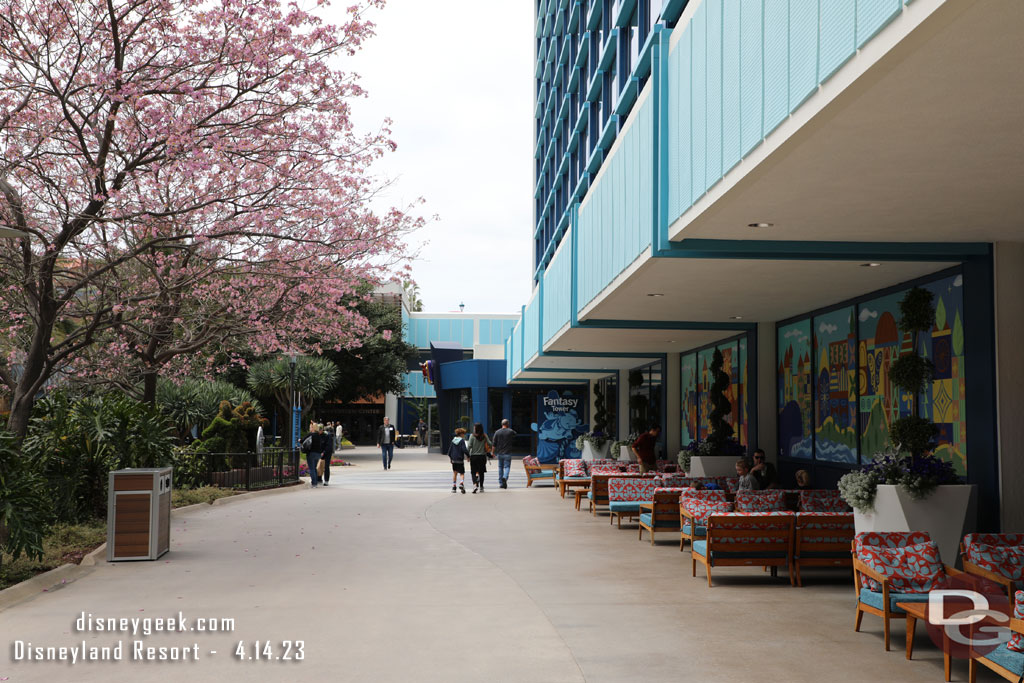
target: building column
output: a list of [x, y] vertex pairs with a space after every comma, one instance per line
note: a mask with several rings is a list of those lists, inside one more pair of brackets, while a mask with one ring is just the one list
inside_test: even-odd
[[775, 322], [759, 322], [757, 328], [757, 394], [749, 404], [753, 407], [755, 400], [758, 412], [757, 433], [751, 436], [756, 439], [755, 448], [762, 448], [770, 461], [778, 462], [778, 446], [777, 423], [778, 409], [776, 405], [777, 372], [775, 326]]
[[629, 369], [623, 369], [618, 371], [618, 403], [617, 407], [618, 423], [618, 440], [625, 440], [630, 433], [629, 412], [629, 386], [628, 381]]
[[[999, 242], [994, 250], [996, 364], [997, 424], [1001, 502], [1000, 519], [1002, 531], [1015, 531], [1024, 529], [1024, 501], [1020, 496], [1021, 484], [1024, 480], [1024, 459], [1021, 455], [1024, 438], [1024, 421], [1020, 417], [1024, 412], [1024, 398], [1018, 385], [1024, 374], [1024, 356], [1020, 351], [1021, 339], [1024, 339], [1024, 307], [1019, 299], [1024, 288], [1024, 243]], [[966, 372], [973, 372], [969, 364]], [[968, 442], [969, 451], [973, 446]]]
[[679, 353], [670, 353], [666, 355], [665, 374], [663, 378], [666, 394], [666, 424], [662, 426], [666, 436], [666, 457], [669, 462], [676, 462], [677, 455], [681, 449], [681, 358]]
[[397, 416], [398, 402], [398, 396], [391, 393], [385, 394], [384, 411], [385, 416], [389, 417], [391, 423], [397, 426], [398, 414]]

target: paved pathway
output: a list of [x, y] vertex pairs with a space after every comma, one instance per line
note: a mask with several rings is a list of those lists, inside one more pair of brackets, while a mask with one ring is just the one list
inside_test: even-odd
[[[452, 495], [446, 487], [445, 458], [406, 448], [386, 473], [371, 450], [345, 453], [358, 466], [335, 469], [331, 487], [288, 491], [175, 514], [171, 553], [159, 562], [101, 564], [88, 576], [0, 613], [0, 633], [8, 654], [0, 663], [0, 679], [12, 681], [221, 681], [241, 677], [254, 681], [592, 681], [942, 681], [941, 657], [921, 630], [914, 662], [904, 660], [902, 624], [895, 623], [893, 652], [882, 651], [880, 620], [865, 616], [865, 633], [854, 634], [850, 580], [823, 573], [800, 590], [755, 570], [721, 570], [714, 589], [691, 577], [688, 556], [670, 541], [654, 546], [636, 541], [636, 531], [610, 528], [607, 519], [576, 511], [548, 488], [489, 490], [485, 495]], [[199, 662], [13, 663], [13, 640], [31, 641], [34, 646], [110, 645], [122, 639], [128, 660], [136, 638], [147, 647], [198, 646]], [[101, 617], [153, 618], [178, 615], [235, 619], [232, 632], [145, 635], [75, 632], [75, 620], [83, 611]], [[284, 654], [282, 640], [305, 641], [303, 662], [254, 659], [256, 641], [271, 643], [271, 658]], [[966, 664], [958, 661], [953, 680], [966, 680]], [[232, 655], [241, 640], [245, 654], [241, 662]]]

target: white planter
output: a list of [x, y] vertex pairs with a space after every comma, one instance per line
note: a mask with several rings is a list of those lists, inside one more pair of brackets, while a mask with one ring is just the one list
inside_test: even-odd
[[736, 477], [736, 471], [735, 467], [737, 458], [725, 456], [703, 456], [695, 455], [691, 457], [689, 477], [718, 477], [723, 476]]
[[869, 513], [854, 512], [855, 532], [926, 531], [938, 545], [942, 561], [951, 566], [956, 564], [960, 542], [963, 536], [973, 485], [941, 485], [925, 500], [915, 500], [899, 485], [878, 485], [873, 512]]
[[585, 442], [582, 451], [582, 459], [585, 460], [590, 461], [598, 459], [608, 459], [612, 442], [609, 440], [604, 443], [600, 448], [594, 448], [589, 440]]

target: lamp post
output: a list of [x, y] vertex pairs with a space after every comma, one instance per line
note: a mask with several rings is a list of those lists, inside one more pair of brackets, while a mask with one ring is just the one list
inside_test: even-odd
[[290, 406], [290, 413], [289, 417], [291, 426], [290, 431], [291, 445], [290, 447], [293, 452], [298, 447], [299, 427], [295, 418], [295, 378], [297, 359], [296, 355], [293, 351], [289, 358], [290, 374], [289, 386]]

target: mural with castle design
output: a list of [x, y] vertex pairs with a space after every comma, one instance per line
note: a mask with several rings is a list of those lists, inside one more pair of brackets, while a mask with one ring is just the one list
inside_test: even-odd
[[[710, 370], [716, 346], [712, 346], [694, 352], [681, 354], [681, 409], [680, 413], [681, 435], [681, 444], [684, 448], [694, 441], [705, 441], [709, 432], [710, 397], [711, 375]], [[725, 393], [733, 408], [725, 420], [735, 429], [735, 437], [742, 445], [747, 445], [748, 434], [747, 361], [747, 340], [743, 338], [716, 345], [723, 355], [723, 371], [729, 375], [730, 383]]]
[[[890, 447], [889, 430], [892, 421], [914, 411], [913, 396], [896, 388], [889, 378], [889, 368], [896, 358], [912, 351], [912, 336], [899, 330], [899, 303], [906, 293], [906, 289], [778, 327], [778, 390], [780, 454], [786, 457], [853, 464], [867, 462]], [[935, 375], [929, 390], [918, 397], [918, 414], [932, 420], [941, 430], [935, 455], [952, 462], [960, 473], [966, 473], [966, 412], [964, 326], [962, 275], [955, 274], [920, 285], [934, 294], [935, 320], [930, 334], [920, 334], [918, 352], [935, 364]]]

